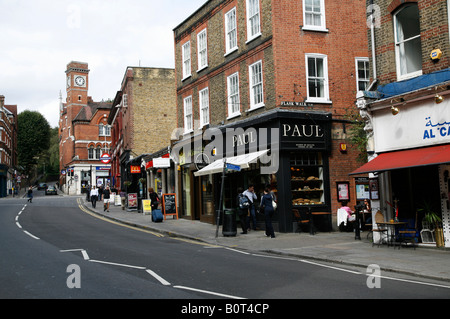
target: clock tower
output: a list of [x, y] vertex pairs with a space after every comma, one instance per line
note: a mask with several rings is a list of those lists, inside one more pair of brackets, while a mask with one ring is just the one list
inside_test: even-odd
[[89, 71], [87, 63], [81, 62], [71, 61], [67, 66], [66, 73], [66, 77], [67, 107], [72, 109], [72, 115], [76, 116], [81, 109], [88, 103], [88, 77]]

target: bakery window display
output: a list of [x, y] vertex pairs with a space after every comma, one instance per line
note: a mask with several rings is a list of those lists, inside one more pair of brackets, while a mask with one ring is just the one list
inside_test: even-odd
[[323, 166], [320, 152], [312, 154], [301, 154], [291, 157], [291, 179], [292, 201], [292, 206], [305, 206], [320, 205], [324, 204]]

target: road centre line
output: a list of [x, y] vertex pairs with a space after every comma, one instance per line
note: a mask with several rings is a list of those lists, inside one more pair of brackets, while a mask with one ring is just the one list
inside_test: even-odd
[[37, 240], [39, 240], [41, 239], [33, 235], [27, 231], [24, 230], [24, 233]]
[[23, 229], [23, 228], [19, 222], [19, 217], [26, 207], [27, 205], [25, 204], [22, 209], [15, 218], [16, 225], [20, 230], [21, 228], [23, 232], [34, 239], [39, 240], [41, 239], [33, 235], [27, 231]]

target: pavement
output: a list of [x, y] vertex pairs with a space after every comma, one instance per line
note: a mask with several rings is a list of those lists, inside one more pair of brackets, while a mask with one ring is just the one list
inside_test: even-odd
[[247, 234], [240, 234], [241, 230], [238, 224], [237, 236], [229, 237], [223, 235], [221, 225], [216, 238], [216, 226], [204, 222], [188, 220], [181, 218], [177, 220], [170, 216], [160, 224], [152, 222], [150, 213], [145, 215], [136, 211], [122, 210], [121, 206], [115, 206], [111, 204], [109, 212], [103, 212], [103, 202], [97, 202], [96, 210], [83, 197], [82, 202], [86, 208], [97, 214], [127, 225], [145, 229], [165, 236], [176, 237], [212, 245], [216, 245], [253, 253], [266, 253], [318, 262], [325, 262], [340, 265], [356, 266], [364, 269], [373, 264], [379, 266], [384, 276], [388, 272], [411, 275], [441, 281], [450, 282], [450, 249], [427, 247], [394, 247], [385, 245], [373, 246], [371, 241], [367, 237], [367, 231], [361, 233], [361, 240], [355, 240], [354, 233], [340, 232], [320, 232], [313, 235], [306, 233], [275, 233], [276, 238], [265, 237], [264, 231], [251, 231]]

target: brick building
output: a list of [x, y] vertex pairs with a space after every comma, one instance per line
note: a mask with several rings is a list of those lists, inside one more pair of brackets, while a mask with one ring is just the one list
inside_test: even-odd
[[15, 170], [17, 166], [17, 128], [18, 130], [17, 121], [17, 105], [5, 105], [5, 97], [0, 94], [0, 198], [7, 196], [10, 190], [19, 186]]
[[426, 206], [437, 213], [442, 219], [445, 246], [450, 248], [450, 206], [449, 202], [450, 140], [450, 87], [449, 0], [425, 1], [375, 0], [366, 2], [373, 10], [371, 18], [372, 27], [368, 33], [370, 57], [370, 85], [366, 91], [357, 92], [357, 104], [366, 122], [366, 130], [369, 138], [368, 151], [370, 155], [369, 162], [354, 172], [355, 176], [369, 173], [379, 192], [379, 199], [374, 204], [386, 220], [398, 218], [409, 223], [412, 228], [418, 228], [414, 239], [425, 244], [433, 242], [443, 246], [442, 229], [422, 225]]
[[104, 185], [110, 182], [110, 165], [101, 162], [101, 156], [109, 153], [111, 137], [110, 128], [107, 121], [111, 108], [111, 102], [94, 102], [88, 94], [89, 84], [89, 71], [87, 63], [71, 61], [67, 66], [66, 73], [67, 77], [66, 90], [67, 96], [65, 104], [61, 102], [59, 130], [60, 136], [60, 168], [62, 173], [60, 183], [66, 193], [73, 194], [80, 194], [85, 191], [87, 185]]
[[[368, 63], [365, 5], [362, 1], [332, 1], [210, 0], [174, 29], [176, 60], [177, 107], [177, 121], [180, 132], [179, 148], [183, 148], [180, 158], [179, 188], [180, 212], [183, 217], [213, 222], [219, 205], [220, 191], [220, 174], [197, 172], [198, 166], [194, 163], [199, 153], [205, 154], [206, 141], [201, 142], [202, 134], [210, 129], [219, 129], [225, 142], [214, 149], [215, 153], [206, 152], [209, 161], [222, 158], [230, 159], [242, 153], [252, 154], [252, 163], [242, 163], [246, 169], [238, 173], [229, 173], [225, 187], [224, 208], [236, 208], [237, 188], [254, 184], [258, 195], [265, 185], [270, 184], [278, 196], [278, 208], [274, 220], [275, 228], [283, 232], [290, 232], [296, 229], [294, 210], [323, 213], [316, 221], [328, 230], [339, 205], [337, 197], [337, 182], [342, 182], [351, 204], [355, 205], [355, 183], [347, 174], [357, 167], [356, 151], [347, 141], [348, 120], [345, 113], [352, 109], [356, 92], [367, 85]], [[265, 163], [278, 167], [271, 173], [261, 173]], [[265, 137], [264, 129], [271, 131]], [[194, 150], [185, 152], [190, 146]], [[264, 150], [271, 150], [265, 156]]]
[[[111, 153], [112, 157], [112, 177], [117, 188], [125, 189], [123, 182], [128, 180], [133, 183], [128, 190], [137, 191], [139, 178], [145, 178], [152, 187], [156, 189], [153, 183], [154, 179], [150, 180], [147, 176], [145, 169], [145, 159], [150, 155], [170, 146], [170, 136], [176, 125], [175, 78], [173, 69], [142, 67], [127, 67], [121, 85], [121, 89], [117, 93], [113, 102], [114, 106], [107, 121], [111, 125], [112, 141]], [[140, 168], [138, 173], [131, 173], [131, 166]]]

